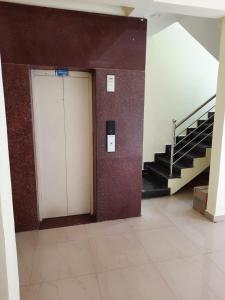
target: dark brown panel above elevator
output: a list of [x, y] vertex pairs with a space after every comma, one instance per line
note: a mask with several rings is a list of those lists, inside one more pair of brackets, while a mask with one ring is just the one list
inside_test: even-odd
[[102, 15], [39, 7], [11, 4], [0, 2], [0, 42], [2, 62], [7, 62], [21, 64], [26, 64], [44, 66], [71, 66], [82, 69], [95, 68], [115, 68], [144, 70], [145, 62], [145, 51], [146, 21], [140, 19]]

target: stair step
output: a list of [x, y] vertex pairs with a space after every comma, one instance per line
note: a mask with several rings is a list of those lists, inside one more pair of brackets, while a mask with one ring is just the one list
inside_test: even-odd
[[187, 130], [187, 134], [191, 133], [197, 135], [201, 132], [204, 133], [208, 133], [212, 132], [213, 128], [213, 123], [209, 124], [204, 124], [200, 127], [194, 128], [188, 128]]
[[[158, 164], [167, 170], [168, 174], [170, 171], [170, 159], [169, 157], [157, 156], [156, 161], [157, 165]], [[175, 166], [174, 167], [174, 174], [176, 174], [178, 176], [182, 175], [181, 174], [181, 167], [180, 169], [177, 165]]]
[[183, 137], [178, 136], [176, 139], [176, 140], [177, 143], [181, 141], [182, 139], [184, 144], [184, 142], [186, 143], [191, 140], [194, 139], [194, 141], [202, 141], [202, 142], [211, 144], [212, 142], [212, 134], [196, 132], [193, 133], [186, 137], [183, 136]]
[[212, 115], [214, 118], [215, 113], [216, 112], [208, 112], [208, 117], [209, 119]]
[[182, 139], [184, 141], [189, 139], [185, 136], [177, 136], [176, 139], [176, 143], [179, 143]]
[[176, 162], [176, 160], [184, 155], [185, 158], [191, 160], [195, 160], [193, 159], [197, 158], [205, 157], [206, 154], [204, 153], [200, 153], [196, 151], [193, 151], [193, 150], [188, 153], [185, 152], [187, 151], [183, 151], [183, 150], [178, 153], [180, 154], [175, 155], [174, 161], [175, 160]]
[[[193, 160], [196, 158], [204, 157], [206, 154], [206, 149], [208, 148], [212, 148], [211, 143], [212, 137], [209, 142], [207, 138], [207, 140], [202, 142], [196, 146], [196, 144], [197, 140], [192, 141], [192, 142], [184, 140], [183, 142], [180, 142], [180, 146], [179, 144], [175, 149], [174, 153], [175, 153], [174, 161], [176, 161], [178, 158], [182, 157], [175, 165], [175, 170], [185, 168], [189, 168], [193, 167]], [[167, 150], [166, 154], [162, 154], [156, 155], [156, 160], [162, 164], [163, 164], [168, 166], [170, 161], [170, 152], [171, 146], [167, 144], [166, 148]], [[201, 134], [200, 142], [205, 137], [207, 137], [207, 134]], [[191, 150], [190, 149], [195, 146], [196, 147]], [[191, 142], [187, 145], [185, 145], [189, 142]], [[180, 151], [176, 154], [176, 153], [177, 151]], [[180, 148], [185, 147], [182, 149]], [[187, 151], [190, 150], [190, 152]], [[181, 156], [184, 155], [183, 157]]]
[[142, 199], [165, 196], [170, 194], [170, 189], [163, 183], [157, 180], [154, 175], [145, 175], [143, 171], [142, 195]]
[[205, 133], [205, 132], [203, 133], [196, 131], [192, 133], [191, 133], [183, 139], [178, 138], [176, 139], [177, 143], [181, 141], [181, 139], [183, 143], [188, 143], [190, 141], [196, 142], [199, 141], [206, 143], [207, 144], [208, 142], [210, 146], [212, 142], [212, 133]]
[[[184, 159], [181, 159], [179, 162], [174, 165], [174, 168], [180, 176], [181, 173], [181, 169], [187, 168], [191, 168], [193, 167], [193, 163]], [[162, 156], [158, 156], [156, 161], [168, 168], [170, 168], [170, 156], [164, 155], [160, 155]]]
[[196, 143], [198, 143], [198, 141], [196, 142], [197, 141], [194, 141], [190, 142], [190, 148], [194, 147], [195, 145], [197, 148], [201, 149], [205, 149], [210, 148], [212, 147], [211, 143], [207, 143], [203, 142], [200, 143], [196, 146]]
[[[175, 148], [175, 151], [182, 148], [184, 145], [190, 142], [190, 144], [185, 148], [187, 149], [193, 147], [197, 142], [201, 142], [198, 148], [211, 148], [212, 146], [212, 135], [213, 134], [209, 135], [206, 133], [202, 133], [197, 137], [193, 136], [189, 137], [179, 136], [177, 137], [176, 142], [180, 144]], [[171, 145], [166, 145], [166, 151], [165, 155], [170, 156], [171, 150]]]
[[193, 148], [193, 151], [196, 151], [200, 153], [204, 153], [205, 155], [205, 151], [207, 148], [211, 148], [211, 143], [205, 143], [203, 142], [199, 143], [199, 141], [195, 140], [191, 141], [184, 141], [179, 144], [175, 147], [175, 151], [174, 152], [180, 151], [182, 149], [184, 152], [189, 150]]
[[167, 188], [160, 188], [158, 189], [156, 188], [148, 190], [142, 189], [142, 199], [154, 198], [159, 197], [170, 195], [170, 190], [167, 186]]
[[213, 122], [206, 121], [208, 122], [204, 122], [200, 123], [201, 124], [197, 127], [200, 131], [204, 131], [203, 130], [209, 127], [210, 130], [213, 129]]
[[206, 124], [208, 125], [208, 126], [214, 122], [214, 120], [212, 117], [206, 120], [198, 120], [197, 123], [197, 127], [201, 126], [201, 127]]
[[[156, 162], [153, 162], [149, 163], [145, 163], [145, 168], [146, 170], [150, 170], [152, 174], [153, 174], [160, 180], [161, 180], [165, 183], [167, 182], [168, 184], [168, 179], [170, 179], [170, 172], [169, 168], [167, 168]], [[173, 178], [179, 178], [182, 177], [175, 172], [174, 173], [172, 177]]]

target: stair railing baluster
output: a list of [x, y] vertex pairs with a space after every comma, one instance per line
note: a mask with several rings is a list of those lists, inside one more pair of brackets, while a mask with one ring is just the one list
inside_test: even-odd
[[172, 179], [173, 173], [173, 169], [174, 153], [176, 142], [176, 128], [177, 128], [176, 124], [176, 120], [174, 118], [172, 121], [172, 133], [171, 148], [170, 166], [170, 176]]
[[[188, 133], [184, 136], [182, 140], [180, 140], [177, 144], [176, 142], [176, 146], [177, 146], [182, 143], [186, 138], [187, 140], [187, 137], [191, 136], [194, 132], [198, 130], [205, 124], [210, 120], [213, 119], [213, 116], [211, 116], [200, 125], [195, 128], [192, 132]], [[190, 125], [184, 129], [181, 133], [177, 134], [177, 136], [180, 136], [180, 134], [187, 130], [189, 128], [195, 123], [199, 120], [200, 120], [200, 118], [204, 116], [209, 112], [216, 106], [214, 104], [213, 108], [212, 108], [205, 113], [199, 118], [196, 120]], [[177, 127], [178, 129], [178, 126]]]
[[[176, 138], [176, 129], [177, 129], [203, 108], [213, 100], [217, 97], [214, 95], [204, 103], [181, 121], [177, 124], [175, 119], [172, 120], [172, 139], [171, 144], [170, 165], [170, 176], [172, 179], [173, 175], [173, 169], [175, 164], [179, 161], [202, 141], [202, 139], [200, 142], [196, 141], [196, 144], [184, 154], [180, 157], [175, 160], [175, 156], [182, 150], [199, 136], [213, 126], [213, 121], [207, 128], [203, 128], [203, 130], [201, 130], [199, 134], [189, 141], [189, 139], [185, 145], [175, 152], [175, 149], [180, 143], [182, 147], [182, 142], [186, 140], [193, 135], [193, 133], [200, 129], [204, 125], [210, 120], [213, 119], [213, 116], [208, 117], [201, 125], [197, 126], [194, 130], [189, 133], [187, 133], [187, 129], [190, 128], [190, 127], [204, 116], [210, 112], [215, 106], [215, 105], [208, 110], [202, 115], [189, 125], [177, 135], [178, 136], [185, 131], [186, 131], [186, 135], [181, 140], [177, 142]], [[204, 137], [203, 140], [205, 139]]]

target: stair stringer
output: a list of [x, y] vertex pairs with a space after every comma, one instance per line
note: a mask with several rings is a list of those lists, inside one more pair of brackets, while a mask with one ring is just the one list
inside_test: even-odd
[[211, 152], [211, 148], [207, 148], [206, 151], [206, 155], [203, 157], [195, 158], [193, 161], [193, 167], [191, 168], [186, 168], [181, 170], [181, 178], [173, 178], [168, 180], [168, 188], [170, 188], [170, 194], [172, 195], [174, 194], [189, 182], [210, 166]]

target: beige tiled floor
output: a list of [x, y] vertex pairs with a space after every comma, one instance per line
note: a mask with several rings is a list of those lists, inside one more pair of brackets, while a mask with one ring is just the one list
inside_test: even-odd
[[183, 192], [171, 197], [166, 197], [147, 200], [142, 201], [142, 217], [55, 229], [22, 233], [17, 234], [17, 241], [21, 291], [21, 300], [225, 300], [225, 223], [213, 224], [191, 209], [192, 193]]

